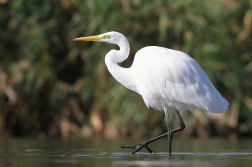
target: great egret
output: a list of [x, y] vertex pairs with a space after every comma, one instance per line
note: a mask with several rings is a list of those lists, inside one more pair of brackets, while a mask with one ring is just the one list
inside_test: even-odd
[[[135, 149], [133, 153], [137, 152], [144, 147], [151, 153], [153, 152], [148, 146], [150, 143], [168, 135], [168, 152], [171, 153], [172, 134], [184, 129], [185, 125], [179, 112], [179, 110], [194, 110], [196, 107], [214, 113], [221, 113], [227, 110], [229, 103], [221, 95], [213, 85], [210, 80], [197, 62], [193, 58], [182, 52], [166, 48], [155, 46], [150, 46], [142, 48], [136, 53], [133, 64], [130, 68], [122, 68], [117, 64], [123, 61], [128, 57], [130, 49], [129, 42], [123, 34], [112, 31], [100, 35], [85, 37], [75, 38], [74, 41], [94, 41], [111, 43], [119, 46], [121, 50], [112, 50], [107, 53], [105, 58], [105, 62], [109, 71], [115, 79], [127, 88], [141, 95], [148, 108], [151, 107], [157, 110], [164, 110], [168, 132], [164, 134], [152, 139], [139, 143], [120, 147], [125, 148], [131, 148]], [[180, 127], [174, 130], [171, 129], [169, 114], [170, 111], [174, 111], [180, 123]]]

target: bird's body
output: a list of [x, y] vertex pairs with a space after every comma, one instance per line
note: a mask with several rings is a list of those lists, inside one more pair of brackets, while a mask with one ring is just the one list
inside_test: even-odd
[[[133, 64], [130, 68], [123, 68], [116, 64], [121, 62], [127, 58], [129, 53], [129, 45], [127, 39], [123, 36], [121, 40], [117, 43], [120, 47], [120, 51], [114, 50], [110, 51], [106, 56], [105, 61], [108, 69], [115, 79], [127, 88], [140, 94], [147, 106], [161, 111], [166, 106], [170, 110], [181, 110], [179, 111], [194, 110], [196, 106], [201, 109], [216, 113], [224, 112], [227, 109], [228, 103], [220, 94], [213, 85], [205, 73], [196, 61], [186, 54], [182, 52], [162, 47], [154, 46], [150, 46], [142, 48], [136, 53]], [[114, 59], [117, 57], [122, 59]]]
[[[171, 111], [178, 111], [195, 110], [193, 109], [198, 108], [215, 113], [220, 113], [226, 111], [229, 104], [220, 94], [197, 62], [193, 58], [182, 52], [166, 48], [155, 46], [150, 46], [142, 48], [136, 53], [133, 64], [130, 68], [124, 68], [119, 66], [118, 64], [127, 58], [130, 50], [128, 41], [123, 34], [116, 32], [109, 32], [98, 36], [84, 37], [74, 39], [77, 41], [88, 40], [106, 42], [116, 44], [120, 47], [120, 50], [112, 50], [108, 52], [105, 58], [105, 62], [109, 71], [115, 79], [127, 88], [141, 95], [145, 103], [148, 107], [152, 107], [157, 110]], [[178, 117], [182, 125], [182, 119], [178, 112]], [[168, 118], [168, 132], [170, 127]], [[135, 150], [139, 147], [134, 145]], [[144, 146], [151, 152], [147, 146]]]
[[195, 60], [186, 54], [182, 52], [161, 47], [151, 46], [139, 50], [136, 54], [134, 62], [129, 70], [131, 70], [135, 80], [135, 89], [143, 98], [147, 106], [150, 106], [158, 110], [163, 110], [164, 106], [167, 106], [171, 110], [178, 110], [180, 111], [193, 110], [197, 107], [201, 109], [216, 113], [224, 112], [227, 108], [228, 103], [220, 94], [213, 85], [205, 73]]

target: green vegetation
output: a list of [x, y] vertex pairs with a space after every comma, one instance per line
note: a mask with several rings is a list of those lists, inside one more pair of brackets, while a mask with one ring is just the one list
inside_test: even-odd
[[[104, 61], [105, 54], [112, 48], [118, 47], [103, 43], [75, 43], [71, 40], [76, 37], [98, 34], [113, 30], [125, 34], [131, 45], [130, 57], [120, 65], [129, 67], [137, 50], [147, 45], [156, 45], [184, 51], [194, 58], [202, 67], [208, 75], [215, 86], [230, 103], [229, 109], [226, 113], [219, 115], [198, 111], [181, 113], [188, 128], [181, 135], [195, 135], [203, 137], [214, 135], [220, 135], [232, 137], [241, 136], [247, 136], [252, 134], [252, 39], [251, 31], [252, 15], [252, 2], [248, 0], [213, 0], [209, 1], [185, 0], [168, 1], [156, 0], [88, 0], [84, 1], [70, 0], [39, 1], [35, 0], [0, 0], [0, 132], [0, 136], [32, 136], [36, 137], [53, 136], [60, 136], [66, 138], [78, 135], [88, 137], [98, 136], [107, 138], [123, 136], [138, 136], [149, 135], [154, 136], [160, 134], [165, 130], [163, 113], [147, 109], [141, 97], [135, 93], [128, 90], [117, 83], [107, 70]], [[173, 118], [173, 127], [177, 126], [177, 120]]]

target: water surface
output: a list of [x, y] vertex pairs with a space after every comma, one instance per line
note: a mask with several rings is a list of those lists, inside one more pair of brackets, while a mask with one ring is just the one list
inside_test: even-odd
[[227, 139], [210, 139], [206, 140], [200, 139], [179, 139], [174, 138], [172, 151], [172, 155], [170, 157], [167, 152], [167, 141], [163, 139], [149, 146], [157, 153], [149, 153], [144, 149], [136, 154], [131, 154], [131, 149], [122, 149], [118, 146], [125, 144], [132, 144], [142, 140], [137, 140], [133, 141], [129, 139], [121, 140], [62, 140], [58, 139], [52, 140], [46, 140], [16, 139], [0, 140], [0, 166], [12, 167], [13, 166], [38, 167], [51, 166], [55, 167], [60, 166], [68, 166], [66, 167], [75, 166], [99, 167], [122, 166], [160, 166], [179, 167], [183, 166], [204, 167], [252, 167], [252, 144], [249, 139], [243, 140], [231, 141]]

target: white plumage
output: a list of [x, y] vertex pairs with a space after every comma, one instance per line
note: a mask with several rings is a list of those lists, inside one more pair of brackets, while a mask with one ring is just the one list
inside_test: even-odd
[[[105, 58], [105, 62], [109, 71], [115, 79], [127, 88], [140, 94], [148, 108], [149, 107], [159, 110], [164, 110], [168, 132], [150, 140], [139, 143], [133, 145], [121, 146], [123, 148], [131, 148], [135, 149], [134, 153], [145, 147], [147, 148], [149, 152], [153, 152], [148, 146], [150, 143], [168, 135], [168, 152], [171, 153], [171, 148], [172, 134], [184, 129], [185, 125], [179, 112], [179, 111], [192, 110], [198, 108], [215, 113], [221, 113], [227, 110], [229, 103], [221, 95], [211, 82], [205, 73], [197, 62], [185, 53], [161, 47], [153, 46], [145, 47], [141, 49], [136, 53], [134, 61], [130, 68], [124, 68], [119, 66], [118, 63], [122, 62], [128, 57], [130, 49], [128, 41], [123, 34], [116, 32], [109, 32], [95, 36], [76, 38], [73, 40], [78, 41], [95, 41], [106, 42], [116, 44], [120, 47], [120, 50], [112, 50], [107, 53]], [[180, 127], [176, 129], [172, 130], [170, 123], [168, 111], [175, 111], [175, 112], [180, 123]]]
[[186, 54], [182, 52], [155, 46], [149, 46], [138, 51], [135, 56], [134, 62], [130, 69], [134, 77], [135, 85], [135, 89], [143, 98], [147, 106], [150, 106], [158, 110], [162, 110], [166, 105], [171, 110], [194, 110], [196, 106], [201, 109], [216, 113], [220, 113], [226, 111], [229, 103], [223, 98], [213, 85], [205, 73], [195, 60]]
[[77, 38], [74, 40], [90, 40], [102, 42], [106, 42], [116, 44], [120, 47], [120, 50], [112, 50], [107, 53], [105, 60], [108, 69], [115, 79], [127, 88], [140, 94], [148, 107], [152, 107], [158, 110], [163, 110], [165, 106], [170, 110], [194, 110], [196, 106], [201, 109], [216, 113], [220, 113], [226, 111], [229, 104], [220, 94], [216, 88], [213, 85], [205, 73], [196, 61], [186, 54], [182, 52], [166, 48], [155, 46], [150, 46], [142, 48], [136, 53], [134, 61], [130, 68], [123, 68], [116, 64], [123, 61], [128, 57], [130, 49], [128, 41], [123, 34], [116, 32], [110, 32], [96, 36]]
[[[116, 64], [123, 61], [128, 57], [130, 48], [128, 41], [123, 34], [116, 32], [109, 32], [98, 36], [102, 37], [97, 41], [116, 44], [120, 47], [120, 51], [112, 50], [106, 54], [105, 61], [108, 69], [115, 79], [127, 88], [139, 93], [143, 98], [145, 104], [158, 110], [163, 110], [165, 106], [170, 110], [180, 110], [178, 111], [194, 110], [196, 106], [201, 109], [216, 113], [220, 113], [226, 111], [228, 106], [228, 102], [220, 94], [210, 81], [206, 74], [195, 60], [183, 52], [156, 46], [150, 46], [142, 48], [136, 53], [134, 61], [130, 68], [123, 68]], [[108, 37], [110, 38], [102, 38], [104, 36]]]

